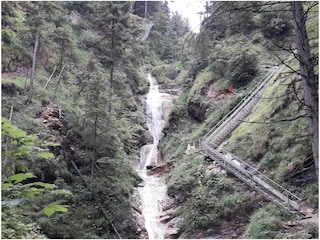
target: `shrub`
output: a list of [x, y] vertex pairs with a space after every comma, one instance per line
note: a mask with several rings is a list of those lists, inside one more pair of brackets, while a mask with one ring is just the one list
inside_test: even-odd
[[310, 206], [314, 208], [318, 208], [319, 196], [318, 183], [316, 182], [306, 187], [302, 193], [302, 198], [306, 200], [310, 205]]
[[231, 216], [235, 217], [235, 213], [239, 213], [244, 206], [246, 202], [246, 198], [242, 196], [238, 193], [233, 190], [231, 183], [229, 180], [221, 175], [214, 175], [207, 180], [209, 181], [204, 185], [196, 186], [191, 193], [189, 198], [186, 201], [182, 217], [183, 218], [182, 227], [187, 229], [200, 230], [208, 229], [210, 227], [215, 227], [220, 225], [223, 220], [228, 220]]
[[217, 197], [213, 193], [213, 191], [208, 191], [207, 187], [198, 187], [194, 189], [190, 198], [186, 203], [183, 213], [183, 228], [195, 230], [198, 229], [205, 229], [211, 226], [217, 226], [219, 222], [219, 216], [221, 215], [222, 209], [220, 205], [219, 206], [219, 201]]
[[2, 219], [1, 224], [1, 238], [4, 239], [18, 239], [16, 238], [28, 239], [35, 238], [39, 239], [48, 238], [44, 235], [40, 233], [40, 228], [36, 223], [32, 222], [31, 224], [30, 219], [25, 219], [22, 215], [20, 211], [16, 206], [6, 205], [2, 205], [2, 210], [1, 215]]
[[198, 185], [199, 177], [204, 174], [204, 168], [201, 163], [203, 160], [203, 156], [199, 156], [195, 157], [193, 154], [189, 156], [184, 158], [184, 161], [174, 168], [168, 177], [168, 189], [167, 191], [169, 196], [176, 196], [179, 200], [183, 200], [190, 196], [193, 189]]
[[278, 233], [281, 229], [282, 228], [281, 223], [281, 222], [278, 218], [274, 216], [265, 209], [261, 208], [256, 212], [254, 214], [250, 219], [250, 223], [247, 228], [246, 234], [248, 238], [253, 239], [268, 239], [275, 238]]
[[228, 71], [230, 78], [230, 83], [234, 85], [236, 87], [240, 87], [245, 85], [249, 82], [254, 79], [254, 78], [257, 74], [258, 71], [257, 64], [258, 63], [257, 58], [254, 54], [249, 54], [245, 52], [247, 51], [243, 51], [237, 57], [233, 58], [229, 64], [228, 65]]

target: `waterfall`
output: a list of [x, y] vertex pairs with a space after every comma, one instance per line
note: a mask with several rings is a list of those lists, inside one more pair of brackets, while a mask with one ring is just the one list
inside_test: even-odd
[[161, 95], [158, 88], [158, 85], [154, 85], [153, 80], [150, 73], [149, 75], [148, 73], [148, 78], [150, 85], [149, 92], [147, 98], [146, 105], [147, 103], [147, 112], [146, 110], [147, 118], [147, 125], [150, 132], [153, 137], [153, 144], [158, 144], [159, 141], [161, 137], [161, 133], [163, 126], [162, 104]]
[[154, 167], [159, 165], [158, 158], [158, 150], [157, 146], [161, 137], [161, 132], [164, 125], [162, 110], [162, 104], [161, 93], [159, 92], [158, 85], [154, 83], [150, 73], [148, 76], [150, 86], [146, 101], [146, 120], [149, 131], [153, 138], [153, 143], [145, 145], [141, 148], [140, 163], [140, 169], [139, 173], [144, 181], [144, 186], [139, 188], [139, 192], [142, 202], [142, 210], [145, 221], [145, 226], [148, 233], [149, 239], [163, 239], [165, 232], [165, 225], [161, 223], [159, 219], [162, 212], [162, 204], [165, 200], [166, 196], [166, 186], [164, 178], [154, 175], [148, 176], [147, 171], [147, 166]]

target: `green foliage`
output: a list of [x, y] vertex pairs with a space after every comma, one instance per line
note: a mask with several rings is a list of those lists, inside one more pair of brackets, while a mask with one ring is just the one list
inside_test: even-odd
[[[93, 190], [109, 213], [121, 235], [136, 239], [136, 231], [131, 213], [132, 195], [133, 187], [141, 181], [129, 163], [130, 154], [135, 156], [143, 141], [143, 134], [146, 128], [143, 110], [138, 94], [144, 94], [147, 89], [145, 74], [142, 70], [149, 61], [154, 63], [154, 49], [149, 54], [149, 43], [156, 39], [142, 43], [136, 41], [137, 32], [141, 27], [141, 19], [134, 21], [132, 16], [129, 2], [85, 2], [81, 3], [49, 2], [8, 2], [2, 3], [3, 9], [2, 27], [3, 31], [3, 71], [11, 72], [19, 68], [18, 72], [6, 75], [7, 81], [16, 83], [21, 89], [20, 95], [4, 94], [2, 110], [5, 116], [10, 116], [11, 106], [14, 106], [11, 122], [19, 128], [10, 125], [6, 120], [2, 121], [3, 152], [5, 171], [3, 186], [4, 199], [16, 200], [18, 196], [31, 197], [33, 201], [26, 201], [24, 207], [26, 215], [30, 213], [32, 221], [40, 223], [43, 231], [49, 238], [115, 238], [113, 229], [107, 224], [101, 209], [92, 199], [90, 192], [82, 186], [81, 180], [71, 168], [70, 159], [74, 161], [86, 181], [90, 183], [92, 165], [94, 170], [92, 176]], [[168, 59], [176, 57], [182, 36], [186, 29], [182, 30], [184, 20], [176, 14], [172, 20], [174, 29], [162, 39], [170, 42], [161, 42], [161, 56]], [[64, 113], [63, 119], [57, 120], [65, 123], [65, 132], [45, 128], [40, 124], [39, 109], [45, 109], [50, 102], [56, 102]], [[35, 35], [38, 30], [40, 34], [33, 103], [29, 105], [24, 105], [26, 76], [27, 67], [31, 66]], [[169, 78], [173, 78], [178, 70], [170, 68]], [[164, 19], [170, 15], [167, 9], [159, 19]], [[50, 139], [56, 143], [46, 144], [42, 139]], [[61, 187], [77, 192], [72, 195]], [[162, 24], [162, 30], [167, 32], [168, 26]], [[44, 87], [52, 73], [53, 75], [46, 88]], [[71, 222], [75, 225], [71, 231], [68, 226]], [[54, 156], [45, 149], [49, 148], [54, 151]], [[64, 212], [64, 217], [60, 217], [59, 211]], [[47, 206], [43, 215], [42, 206]], [[27, 178], [35, 175], [37, 179]], [[66, 213], [65, 203], [69, 206]], [[64, 72], [60, 71], [65, 64]], [[45, 215], [52, 215], [48, 219]], [[48, 122], [53, 119], [49, 116]], [[41, 212], [41, 216], [36, 215]]]
[[303, 230], [300, 234], [298, 233], [293, 237], [297, 239], [299, 238], [302, 239], [314, 239], [318, 238], [319, 234], [319, 228], [316, 224], [310, 223], [306, 223]]
[[169, 175], [167, 185], [168, 183], [168, 196], [176, 196], [176, 198], [184, 200], [189, 197], [194, 187], [198, 185], [198, 180], [204, 173], [204, 168], [202, 164], [203, 160], [202, 156], [191, 155], [190, 157], [185, 157], [179, 165], [179, 167], [175, 167]]
[[14, 184], [19, 183], [29, 178], [33, 178], [37, 177], [35, 176], [31, 173], [18, 173], [20, 174], [11, 175], [10, 178], [9, 176], [7, 180], [14, 183]]
[[[36, 181], [38, 182], [32, 182], [32, 178], [38, 178], [32, 173], [25, 172], [29, 169], [26, 166], [26, 159], [31, 159], [37, 155], [43, 159], [48, 159], [53, 157], [52, 153], [44, 151], [39, 153], [33, 153], [33, 149], [36, 149], [35, 145], [37, 139], [37, 135], [27, 135], [26, 132], [20, 129], [16, 126], [12, 124], [6, 119], [2, 117], [2, 142], [6, 144], [6, 149], [4, 152], [5, 159], [2, 183], [2, 199], [8, 200], [3, 202], [3, 204], [11, 204], [16, 201], [20, 204], [20, 199], [32, 199], [43, 198], [44, 194], [50, 193], [57, 185]], [[33, 232], [35, 236], [39, 236], [38, 226], [35, 224], [27, 224], [26, 227], [21, 227], [23, 221], [19, 219], [17, 212], [5, 207], [5, 214], [10, 215], [10, 219], [18, 218], [9, 224], [7, 218], [2, 226], [2, 234], [5, 236], [9, 236], [14, 238], [26, 236], [33, 236], [29, 234]], [[51, 204], [44, 208], [44, 213], [48, 216], [52, 215], [55, 211], [66, 212], [65, 206], [55, 204]], [[13, 169], [15, 174], [11, 175], [9, 169]], [[45, 143], [46, 147], [51, 143]], [[20, 161], [24, 158], [24, 162]]]
[[307, 200], [307, 201], [310, 205], [310, 206], [314, 208], [318, 208], [319, 200], [319, 192], [318, 183], [314, 183], [305, 188], [301, 194], [302, 198]]
[[[140, 179], [135, 171], [131, 167], [129, 162], [124, 159], [118, 159], [102, 158], [97, 160], [96, 164], [100, 171], [100, 175], [96, 174], [94, 177], [94, 194], [99, 198], [102, 205], [108, 212], [109, 217], [113, 219], [113, 222], [121, 235], [130, 238], [135, 238], [135, 231], [133, 228], [131, 205], [131, 196], [133, 189], [140, 181]], [[72, 189], [73, 195], [68, 195], [63, 198], [68, 205], [68, 212], [63, 217], [58, 214], [51, 215], [50, 219], [42, 217], [39, 222], [43, 230], [49, 238], [78, 238], [82, 237], [101, 238], [114, 238], [116, 237], [111, 226], [105, 222], [109, 221], [104, 216], [101, 208], [94, 199], [91, 198], [89, 190], [80, 183], [81, 179], [75, 175], [75, 180]], [[69, 221], [73, 221], [73, 227], [71, 230], [68, 226]]]
[[246, 197], [234, 191], [233, 185], [231, 181], [220, 174], [207, 172], [203, 156], [198, 156], [194, 154], [190, 155], [186, 155], [178, 162], [170, 173], [167, 180], [168, 186], [168, 195], [174, 198], [176, 202], [183, 206], [182, 215], [182, 228], [188, 231], [206, 229], [210, 227], [219, 226], [222, 220], [226, 220], [233, 216], [234, 212], [240, 212], [246, 203]]
[[41, 232], [39, 225], [31, 221], [22, 215], [20, 209], [14, 206], [6, 205], [2, 205], [2, 210], [1, 219], [2, 217], [1, 226], [1, 238], [4, 239], [44, 239], [48, 238]]
[[181, 49], [183, 45], [184, 37], [188, 32], [189, 28], [187, 20], [182, 18], [179, 14], [176, 13], [170, 14], [170, 10], [167, 2], [163, 2], [154, 14], [152, 18], [154, 26], [151, 32], [148, 40], [149, 42], [150, 49], [155, 52], [159, 59], [160, 59], [166, 63], [172, 63], [180, 58]]
[[274, 216], [265, 209], [261, 208], [256, 212], [253, 215], [250, 220], [250, 222], [247, 228], [246, 234], [248, 238], [253, 239], [271, 239], [276, 237], [279, 233], [283, 227], [282, 226], [281, 222], [278, 218]]
[[171, 65], [160, 65], [156, 66], [151, 70], [152, 77], [153, 75], [157, 80], [159, 84], [165, 84], [167, 85], [174, 81], [178, 75], [179, 71], [180, 70], [176, 68]]
[[[53, 154], [43, 149], [39, 153], [39, 148], [34, 145], [36, 145], [37, 137], [36, 135], [27, 135], [27, 133], [16, 126], [10, 123], [6, 118], [2, 117], [1, 127], [2, 131], [2, 143], [6, 145], [6, 150], [2, 153], [4, 158], [7, 159], [4, 164], [5, 174], [7, 169], [11, 168], [27, 169], [27, 168], [21, 166], [20, 160], [24, 161], [29, 158], [37, 156], [43, 159], [48, 159], [53, 157]], [[27, 176], [29, 175], [20, 174], [14, 175], [16, 179], [16, 183], [20, 182], [24, 180], [29, 177], [34, 177], [33, 175]], [[45, 145], [50, 145], [50, 143], [46, 143]]]
[[259, 19], [259, 25], [263, 26], [262, 31], [264, 35], [267, 39], [272, 39], [280, 41], [292, 34], [293, 26], [291, 20], [292, 17], [290, 11], [290, 6], [285, 4], [280, 4], [282, 5], [274, 6], [269, 6], [268, 9], [270, 11], [263, 11], [260, 18]]
[[43, 213], [49, 217], [55, 213], [56, 212], [62, 212], [67, 213], [68, 211], [67, 206], [65, 205], [60, 205], [53, 203], [50, 204], [43, 209]]
[[236, 87], [243, 86], [254, 79], [258, 71], [257, 68], [257, 58], [255, 55], [251, 54], [251, 55], [246, 52], [248, 51], [243, 51], [245, 52], [242, 52], [236, 57], [230, 61], [228, 70], [230, 75], [230, 82]]

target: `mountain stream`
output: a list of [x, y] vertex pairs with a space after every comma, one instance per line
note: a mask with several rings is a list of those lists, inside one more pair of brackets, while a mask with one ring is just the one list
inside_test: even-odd
[[161, 158], [159, 158], [158, 146], [157, 146], [161, 137], [161, 133], [164, 123], [162, 109], [162, 101], [156, 80], [152, 78], [151, 74], [148, 74], [148, 78], [150, 86], [146, 101], [146, 120], [149, 131], [153, 138], [153, 142], [149, 144], [145, 145], [141, 148], [140, 163], [138, 171], [140, 176], [144, 181], [144, 186], [139, 188], [139, 193], [142, 203], [142, 213], [144, 218], [145, 224], [149, 239], [164, 239], [166, 230], [166, 226], [160, 222], [160, 217], [163, 211], [162, 209], [167, 195], [166, 193], [167, 189], [164, 177], [156, 175], [148, 175], [148, 170], [161, 165]]

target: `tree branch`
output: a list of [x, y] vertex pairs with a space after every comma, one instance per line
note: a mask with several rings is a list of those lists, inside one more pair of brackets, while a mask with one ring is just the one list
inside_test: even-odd
[[265, 122], [252, 121], [248, 121], [242, 120], [241, 122], [247, 123], [260, 124], [271, 124], [283, 122], [287, 122], [294, 121], [301, 118], [305, 118], [309, 116], [306, 115], [302, 115], [289, 119], [283, 119], [275, 121]]

